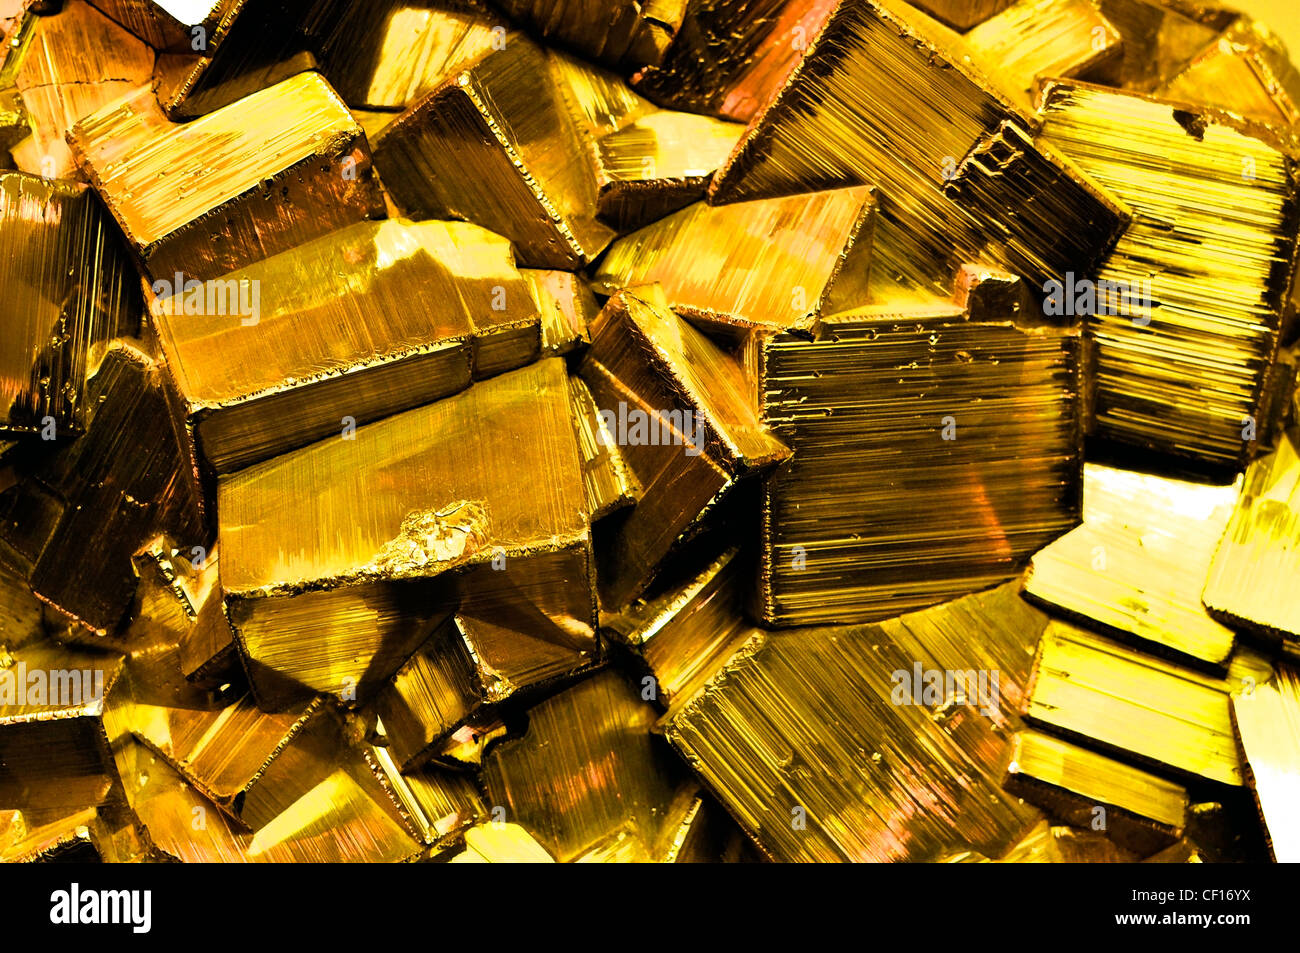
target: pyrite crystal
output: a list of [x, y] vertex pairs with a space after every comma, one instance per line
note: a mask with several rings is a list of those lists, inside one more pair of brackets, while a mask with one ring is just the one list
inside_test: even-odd
[[481, 863], [838, 861], [1163, 862], [1300, 859], [1300, 344], [1300, 78], [1278, 34], [1246, 13], [1186, 0], [300, 0], [69, 0], [0, 7], [0, 840], [0, 860]]

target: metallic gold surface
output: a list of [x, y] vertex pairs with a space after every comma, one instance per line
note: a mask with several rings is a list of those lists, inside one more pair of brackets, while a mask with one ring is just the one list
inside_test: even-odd
[[590, 388], [604, 425], [643, 490], [637, 506], [610, 527], [605, 561], [597, 565], [603, 608], [617, 610], [639, 594], [684, 534], [731, 490], [737, 481], [779, 463], [790, 454], [787, 448], [764, 429], [753, 405], [742, 363], [671, 310], [657, 287], [619, 293], [609, 301], [591, 328], [592, 344], [582, 366], [583, 379]]
[[540, 551], [509, 563], [502, 569], [490, 564], [469, 569], [459, 580], [460, 603], [456, 622], [476, 664], [487, 698], [496, 703], [520, 692], [558, 683], [590, 668], [601, 659], [594, 624], [595, 595], [591, 555], [585, 546], [574, 545], [551, 552]]
[[1090, 0], [1019, 0], [967, 32], [964, 37], [990, 74], [998, 73], [1001, 80], [1031, 98], [1039, 78], [1061, 78], [1104, 69], [1121, 54], [1121, 37]]
[[1241, 747], [1247, 780], [1263, 819], [1270, 850], [1276, 862], [1293, 862], [1300, 858], [1300, 817], [1296, 813], [1300, 800], [1300, 677], [1294, 667], [1280, 666], [1271, 682], [1232, 697], [1232, 722]]
[[152, 845], [129, 811], [117, 805], [71, 811], [0, 811], [0, 821], [5, 824], [0, 839], [0, 863], [130, 863], [155, 859]]
[[[597, 199], [594, 175], [580, 152], [577, 123], [553, 78], [553, 68], [545, 53], [523, 35], [511, 35], [501, 50], [491, 50], [416, 102], [378, 135], [375, 144], [375, 162], [393, 199], [407, 213], [424, 217], [465, 218], [512, 239], [520, 262], [531, 267], [570, 269], [590, 262], [613, 237], [612, 231], [595, 220]], [[473, 177], [462, 174], [467, 167], [475, 170]]]
[[1251, 453], [1294, 269], [1297, 204], [1294, 159], [1263, 129], [1244, 125], [1227, 113], [1208, 110], [1195, 113], [1151, 98], [1087, 86], [1060, 84], [1044, 92], [1044, 136], [1133, 209], [1134, 221], [1096, 273], [1096, 280], [1114, 282], [1132, 297], [1128, 305], [1086, 317], [1096, 354], [1096, 391], [1093, 430], [1099, 437], [1223, 468], [1240, 467]]
[[136, 333], [140, 319], [140, 305], [132, 298], [128, 255], [95, 194], [84, 185], [66, 181], [54, 181], [14, 170], [0, 173], [0, 269], [6, 294], [0, 313], [5, 332], [0, 337], [0, 435], [33, 434], [62, 439], [84, 431], [87, 419], [86, 389], [92, 346], [111, 338]]
[[1255, 460], [1246, 471], [1244, 485], [1209, 565], [1202, 596], [1207, 611], [1226, 625], [1248, 628], [1284, 643], [1300, 643], [1300, 611], [1290, 599], [1297, 574], [1297, 535], [1300, 531], [1300, 458], [1291, 436], [1283, 436], [1276, 450]]
[[684, 584], [650, 600], [639, 600], [620, 615], [602, 621], [602, 632], [624, 643], [642, 662], [654, 680], [657, 696], [669, 705], [715, 671], [737, 651], [753, 631], [743, 617], [743, 585], [747, 574], [736, 550], [728, 551], [707, 566], [701, 573]]
[[[1300, 474], [1299, 81], [1281, 40], [1295, 24], [1186, 0], [0, 0], [0, 862], [701, 863], [794, 862], [1213, 863], [1300, 859], [1300, 617], [1294, 613], [1295, 485]], [[243, 909], [229, 890], [166, 913]], [[486, 892], [489, 921], [513, 910], [513, 893]], [[403, 919], [380, 891], [361, 918]]]
[[1150, 92], [1183, 71], [1195, 56], [1207, 48], [1235, 17], [1235, 12], [1222, 8], [1201, 8], [1199, 12], [1207, 14], [1203, 20], [1197, 16], [1197, 10], [1157, 0], [1099, 0], [1099, 11], [1120, 33], [1122, 58], [1120, 63], [1103, 70], [1094, 79], [1132, 90]]
[[504, 27], [493, 33], [501, 18], [473, 0], [456, 0], [446, 3], [412, 3], [405, 0], [371, 0], [367, 3], [349, 4], [339, 13], [325, 5], [328, 30], [322, 38], [319, 51], [323, 72], [353, 109], [402, 110], [460, 69], [501, 44]]
[[240, 5], [236, 0], [89, 0], [92, 4], [121, 24], [156, 50], [191, 50], [197, 37], [194, 27], [202, 27], [206, 46], [208, 35], [214, 33], [226, 13]]
[[132, 698], [126, 711], [116, 716], [134, 735], [178, 771], [194, 788], [241, 824], [256, 831], [307, 789], [303, 782], [312, 775], [312, 763], [338, 729], [323, 698], [279, 715], [260, 712], [250, 696], [212, 703], [203, 692], [185, 690], [178, 681], [179, 670], [170, 654], [161, 657], [167, 666], [138, 664], [131, 671]]
[[909, 0], [912, 4], [957, 30], [966, 30], [979, 24], [988, 22], [989, 18], [993, 17], [1012, 5], [1011, 0]]
[[1234, 632], [1208, 616], [1199, 596], [1216, 547], [1237, 498], [1237, 488], [1200, 485], [1096, 465], [1085, 467], [1083, 525], [1035, 554], [1025, 582], [1026, 594], [1147, 650], [1214, 671], [1225, 671], [1235, 643]]
[[588, 326], [601, 309], [590, 288], [581, 276], [569, 272], [539, 269], [520, 269], [520, 273], [530, 286], [540, 309], [543, 351], [549, 355], [563, 355], [571, 353], [589, 342]]
[[642, 496], [642, 489], [635, 474], [627, 464], [618, 448], [615, 435], [602, 420], [590, 391], [579, 377], [570, 377], [570, 404], [581, 451], [583, 480], [589, 511], [593, 522], [620, 509], [633, 504]]
[[[170, 124], [162, 114], [151, 92], [132, 95], [81, 120], [68, 135], [80, 165], [102, 196], [154, 280], [172, 281], [178, 272], [188, 281], [212, 279], [343, 226], [384, 214], [363, 133], [339, 98], [319, 75], [305, 72], [188, 124]], [[278, 192], [280, 200], [272, 205], [265, 196]]]
[[1300, 78], [1280, 41], [1263, 25], [1244, 16], [1239, 18], [1212, 43], [1192, 60], [1185, 69], [1162, 85], [1156, 92], [1166, 98], [1226, 109], [1249, 118], [1280, 126], [1290, 126], [1300, 121]]
[[1044, 817], [1005, 854], [995, 861], [976, 851], [959, 851], [941, 858], [943, 863], [1131, 863], [1142, 858], [1117, 846], [1104, 832], [1054, 824]]
[[63, 139], [76, 122], [124, 95], [149, 87], [154, 64], [154, 51], [83, 0], [69, 0], [57, 15], [36, 17], [31, 26], [31, 34], [19, 55], [14, 79], [31, 131], [31, 137], [13, 148], [16, 167], [49, 178], [80, 177], [74, 157]]
[[1128, 648], [1115, 641], [1054, 621], [1042, 637], [1026, 714], [1028, 721], [1074, 740], [1191, 778], [1200, 777], [1234, 786], [1244, 783], [1230, 723], [1230, 706], [1233, 693], [1266, 682], [1272, 671], [1267, 662], [1247, 650], [1239, 649], [1229, 666], [1227, 678], [1215, 678]]
[[[710, 184], [709, 202], [728, 203], [856, 183], [872, 184], [882, 192], [881, 216], [905, 229], [933, 289], [947, 294], [952, 271], [965, 261], [987, 260], [1027, 277], [1034, 287], [1071, 269], [1087, 272], [1127, 222], [1126, 210], [1087, 179], [1071, 163], [1033, 140], [1035, 121], [1013, 89], [985, 78], [961, 39], [910, 8], [869, 0], [840, 3], [775, 95], [752, 121], [736, 150]], [[1041, 241], [1043, 232], [1055, 236], [1057, 243]]]
[[405, 775], [399, 772], [386, 747], [377, 744], [366, 751], [367, 760], [387, 783], [392, 795], [414, 824], [418, 835], [432, 848], [431, 855], [441, 853], [461, 834], [480, 820], [486, 812], [476, 779], [471, 775], [429, 767]]
[[19, 648], [6, 648], [0, 656], [0, 758], [5, 770], [0, 773], [0, 801], [11, 808], [44, 810], [63, 809], [70, 811], [105, 803], [113, 786], [114, 776], [104, 715], [106, 700], [115, 689], [122, 671], [123, 658], [115, 653], [64, 646], [45, 638]]
[[597, 146], [600, 216], [620, 232], [634, 231], [702, 198], [712, 175], [725, 161], [744, 130], [741, 125], [687, 113], [659, 109], [600, 139]]
[[[27, 445], [13, 463], [17, 481], [0, 492], [0, 560], [18, 571], [37, 594], [67, 617], [88, 638], [101, 639], [114, 635], [131, 605], [138, 584], [132, 560], [141, 546], [163, 531], [187, 550], [211, 544], [193, 484], [185, 478], [182, 445], [171, 421], [159, 367], [135, 346], [119, 339], [109, 344], [87, 386], [87, 406], [94, 409], [85, 436], [62, 447], [43, 441]], [[84, 559], [85, 546], [94, 551], [95, 559]]]
[[488, 746], [510, 735], [511, 728], [499, 711], [484, 709], [466, 719], [464, 724], [441, 742], [434, 744], [432, 757], [434, 762], [457, 771], [477, 771], [481, 768], [483, 756]]
[[382, 721], [389, 739], [389, 753], [404, 770], [425, 760], [433, 753], [435, 744], [456, 730], [483, 701], [484, 691], [474, 659], [453, 620], [441, 625], [397, 672], [375, 701], [375, 710]]
[[1186, 823], [1187, 793], [1181, 786], [1058, 738], [1028, 730], [1017, 735], [1010, 752], [1005, 787], [1059, 817], [1072, 821], [1074, 825], [1107, 831], [1112, 839], [1143, 856], [1154, 854], [1182, 836]]
[[[755, 359], [764, 420], [793, 451], [792, 459], [764, 479], [757, 613], [768, 625], [798, 625], [877, 620], [999, 583], [1020, 571], [1029, 555], [1078, 523], [1082, 475], [1079, 338], [1074, 332], [1015, 327], [1005, 314], [1001, 323], [971, 323], [957, 306], [940, 302], [927, 307], [871, 308], [825, 320], [811, 341], [792, 334], [771, 336], [757, 345]], [[842, 480], [846, 466], [860, 478]]]
[[555, 863], [549, 853], [521, 825], [504, 822], [494, 822], [473, 827], [465, 833], [464, 850], [451, 857], [448, 862], [459, 863]]
[[852, 307], [865, 301], [871, 249], [874, 196], [869, 188], [837, 190], [714, 207], [698, 202], [615, 242], [599, 263], [594, 278], [594, 290], [609, 295], [623, 288], [658, 283], [672, 308], [696, 321], [725, 328], [774, 330], [807, 329], [818, 315]]
[[[675, 831], [663, 822], [682, 771], [660, 739], [650, 733], [656, 719], [655, 709], [618, 673], [605, 670], [529, 709], [529, 731], [520, 739], [501, 742], [485, 757], [484, 778], [490, 803], [504, 807], [504, 820], [524, 827], [557, 861], [571, 861], [625, 828], [632, 858], [651, 860]], [[565, 805], [561, 811], [552, 809], [557, 802]]]
[[[374, 423], [260, 464], [223, 479], [218, 486], [222, 547], [222, 583], [242, 654], [256, 666], [249, 676], [262, 703], [284, 695], [286, 676], [303, 687], [336, 695], [357, 688], [359, 698], [393, 673], [447, 613], [449, 582], [432, 579], [448, 569], [483, 564], [486, 575], [465, 578], [466, 591], [506, 584], [529, 599], [530, 558], [568, 552], [581, 566], [589, 565], [588, 517], [562, 362], [550, 359], [476, 385], [460, 395]], [[593, 613], [588, 582], [561, 592], [583, 607], [573, 624], [591, 629]], [[286, 491], [294, 494], [294, 512], [283, 508]], [[301, 651], [305, 640], [318, 647], [309, 657]], [[527, 474], [526, 482], [509, 478], [509, 472]]]
[[649, 0], [645, 3], [629, 4], [611, 0], [563, 0], [559, 2], [541, 2], [537, 0], [501, 0], [499, 6], [515, 21], [530, 28], [543, 38], [561, 47], [569, 48], [593, 60], [611, 65], [635, 66], [658, 63], [681, 23], [687, 5], [686, 0]]
[[46, 610], [44, 605], [30, 590], [24, 581], [0, 564], [0, 645], [4, 646], [6, 651], [11, 651], [31, 642], [42, 641], [47, 634]]
[[654, 103], [637, 94], [618, 74], [557, 50], [548, 50], [546, 56], [560, 94], [576, 122], [579, 133], [592, 143], [629, 125], [656, 110]]
[[[152, 302], [153, 323], [185, 411], [187, 426], [203, 460], [218, 473], [230, 472], [337, 432], [346, 416], [359, 425], [468, 387], [470, 379], [518, 366], [536, 357], [540, 348], [540, 320], [529, 288], [515, 269], [507, 241], [468, 223], [388, 221], [358, 223], [197, 287]], [[347, 272], [332, 270], [340, 260], [352, 266]], [[158, 284], [171, 292], [174, 281]]]
[[681, 27], [659, 66], [647, 66], [634, 75], [632, 83], [637, 90], [663, 106], [747, 122], [762, 107], [833, 8], [834, 0], [700, 0], [687, 5]]
[[420, 858], [424, 848], [395, 819], [372, 791], [379, 782], [356, 768], [339, 767], [254, 834], [241, 829], [138, 741], [126, 736], [114, 745], [114, 754], [132, 809], [159, 850], [172, 859], [189, 863], [322, 862], [395, 862]]
[[[376, 23], [368, 17], [360, 24], [340, 16], [340, 6], [329, 0], [307, 3], [284, 4], [260, 0], [222, 0], [210, 27], [198, 33], [191, 28], [189, 42], [158, 54], [154, 72], [158, 104], [170, 119], [181, 121], [200, 117], [319, 65], [316, 55], [328, 41], [328, 24], [335, 23], [359, 39]], [[377, 2], [368, 5], [374, 13], [382, 13], [386, 5]], [[211, 11], [203, 0], [204, 11], [194, 11], [198, 16]]]
[[[1005, 746], [1002, 727], [1017, 720], [1013, 709], [1026, 681], [1028, 653], [1045, 621], [1008, 587], [876, 626], [754, 633], [703, 689], [676, 700], [662, 723], [667, 737], [761, 847], [777, 861], [935, 859], [963, 847], [999, 857], [1036, 821], [1038, 812], [1002, 791], [993, 767]], [[998, 681], [1009, 703], [973, 692], [899, 703], [899, 689], [914, 670], [996, 669], [999, 657], [1009, 662]]]

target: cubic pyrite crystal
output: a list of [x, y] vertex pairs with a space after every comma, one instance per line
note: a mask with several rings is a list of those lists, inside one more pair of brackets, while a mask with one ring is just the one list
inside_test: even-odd
[[[0, 0], [0, 862], [823, 862], [1181, 863], [1300, 860], [1300, 286], [1300, 80], [1278, 33], [1249, 13], [1186, 0]], [[238, 896], [203, 898], [223, 916]]]

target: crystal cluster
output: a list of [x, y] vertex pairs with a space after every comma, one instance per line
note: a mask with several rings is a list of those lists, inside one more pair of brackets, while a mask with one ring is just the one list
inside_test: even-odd
[[79, 0], [0, 1], [0, 715], [0, 861], [227, 862], [1300, 861], [1300, 346], [1300, 79], [1278, 37], [1243, 12], [1184, 0]]

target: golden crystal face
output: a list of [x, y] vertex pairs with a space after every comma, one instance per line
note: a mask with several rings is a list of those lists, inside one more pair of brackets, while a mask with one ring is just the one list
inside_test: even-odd
[[0, 861], [583, 863], [845, 862], [1174, 863], [1300, 860], [1299, 333], [1300, 81], [1278, 32], [1250, 14], [1188, 0], [301, 0], [0, 0], [0, 575]]
[[862, 302], [868, 282], [874, 203], [870, 188], [856, 188], [718, 206], [697, 202], [617, 241], [602, 258], [595, 273], [594, 288], [608, 295], [621, 288], [658, 283], [670, 307], [698, 322], [741, 330], [806, 330], [819, 315]]
[[1200, 589], [1228, 520], [1235, 494], [1233, 487], [1215, 487], [1143, 475], [1100, 466], [1085, 468], [1083, 525], [1035, 554], [1025, 584], [1026, 595], [1151, 650], [1212, 670], [1223, 670], [1232, 654], [1235, 640], [1232, 630], [1212, 619], [1200, 603]]
[[[992, 585], [1018, 574], [1031, 554], [1078, 522], [1082, 458], [1080, 408], [1080, 341], [1074, 332], [1019, 328], [1009, 321], [986, 324], [970, 321], [958, 307], [941, 303], [892, 313], [843, 315], [824, 323], [825, 331], [812, 340], [782, 334], [763, 341], [757, 361], [764, 422], [791, 448], [792, 458], [764, 478], [756, 612], [771, 625], [801, 625], [881, 619]], [[845, 444], [856, 446], [857, 481], [840, 478], [838, 455], [805, 450]], [[1016, 384], [993, 397], [985, 389], [1003, 373]]]
[[1082, 829], [1089, 827], [1094, 819], [1103, 816], [1112, 840], [1142, 856], [1151, 856], [1180, 838], [1185, 830], [1188, 801], [1186, 790], [1177, 784], [1062, 739], [1032, 730], [1017, 735], [1008, 757], [1007, 776], [1003, 786]]
[[[468, 223], [387, 221], [358, 223], [206, 283], [178, 290], [172, 280], [159, 279], [151, 309], [156, 335], [187, 413], [187, 427], [205, 464], [219, 474], [234, 471], [336, 432], [345, 416], [362, 425], [395, 411], [433, 401], [467, 387], [472, 380], [534, 360], [541, 346], [540, 318], [529, 286], [515, 269], [509, 242]], [[347, 272], [332, 270], [339, 260], [352, 266]]]
[[16, 168], [49, 178], [83, 178], [64, 138], [76, 122], [125, 95], [149, 87], [154, 66], [154, 50], [85, 0], [72, 0], [59, 17], [29, 17], [22, 45], [13, 52], [5, 70], [14, 69], [12, 83], [20, 99], [31, 135], [11, 147]]
[[656, 0], [642, 4], [629, 4], [611, 0], [599, 0], [595, 3], [572, 0], [557, 3], [534, 0], [505, 0], [500, 7], [516, 22], [531, 28], [544, 38], [562, 48], [568, 48], [592, 60], [613, 65], [622, 63], [632, 67], [658, 63], [670, 45], [686, 13], [686, 0]]
[[[597, 193], [590, 160], [583, 150], [576, 118], [555, 79], [555, 69], [545, 52], [522, 35], [511, 35], [500, 50], [490, 50], [422, 98], [380, 133], [375, 143], [376, 164], [398, 206], [413, 215], [467, 219], [512, 239], [521, 263], [531, 267], [575, 270], [595, 258], [614, 235], [597, 220]], [[476, 169], [476, 175], [464, 175], [465, 169]]]
[[1300, 704], [1300, 680], [1294, 667], [1278, 668], [1274, 681], [1254, 691], [1234, 697], [1232, 703], [1233, 724], [1249, 770], [1249, 783], [1264, 821], [1272, 857], [1279, 862], [1293, 862], [1300, 851], [1300, 831], [1297, 827], [1296, 804], [1297, 780], [1292, 761], [1300, 739], [1297, 733], [1297, 715]]
[[172, 123], [162, 114], [151, 91], [146, 90], [117, 101], [81, 120], [69, 133], [69, 142], [85, 175], [93, 181], [154, 280], [208, 280], [361, 219], [382, 217], [382, 200], [372, 172], [365, 136], [338, 96], [317, 73], [302, 73], [188, 124]]
[[[252, 686], [264, 702], [289, 697], [292, 683], [312, 691], [364, 697], [390, 676], [458, 602], [550, 618], [572, 637], [594, 638], [588, 513], [565, 370], [560, 359], [549, 359], [475, 385], [463, 394], [350, 430], [224, 478], [218, 483], [223, 587], [229, 614], [243, 652], [257, 667]], [[315, 474], [314, 489], [299, 486], [306, 473]], [[357, 501], [365, 501], [361, 521], [353, 520]], [[297, 513], [284, 508], [287, 494], [295, 498]], [[443, 465], [449, 452], [459, 460], [455, 469]], [[458, 578], [441, 576], [451, 570], [467, 570]], [[340, 536], [330, 526], [351, 527]], [[304, 506], [316, 514], [304, 520]]]
[[10, 170], [0, 174], [0, 244], [3, 248], [4, 285], [9, 291], [3, 311], [5, 329], [0, 349], [0, 435], [34, 434], [55, 438], [84, 432], [88, 416], [87, 389], [93, 347], [121, 334], [130, 335], [139, 332], [140, 308], [132, 294], [129, 257], [119, 235], [113, 231], [102, 204], [89, 188], [80, 184]]
[[[159, 366], [133, 343], [121, 339], [109, 342], [87, 387], [87, 405], [93, 409], [84, 437], [62, 444], [36, 439], [12, 465], [16, 480], [0, 494], [0, 510], [7, 515], [0, 536], [3, 561], [21, 574], [34, 591], [73, 626], [63, 637], [100, 641], [121, 632], [132, 604], [137, 579], [133, 559], [139, 549], [159, 533], [167, 533], [188, 551], [195, 547], [204, 552], [211, 545], [196, 486], [186, 478], [182, 444], [172, 422]], [[96, 550], [98, 558], [86, 561], [61, 541], [73, 539]]]
[[[1095, 348], [1096, 376], [1092, 431], [1105, 439], [1222, 468], [1238, 468], [1248, 458], [1264, 415], [1262, 405], [1279, 340], [1296, 257], [1296, 185], [1293, 149], [1275, 141], [1265, 129], [1240, 122], [1229, 111], [1192, 111], [1154, 98], [1092, 86], [1061, 84], [1045, 91], [1044, 137], [1133, 209], [1133, 222], [1100, 266], [1095, 279], [1120, 289], [1120, 304], [1085, 316]], [[1146, 156], [1162, 155], [1160, 171], [1146, 169]], [[1212, 378], [1200, 382], [1198, 369], [1214, 365]]]

